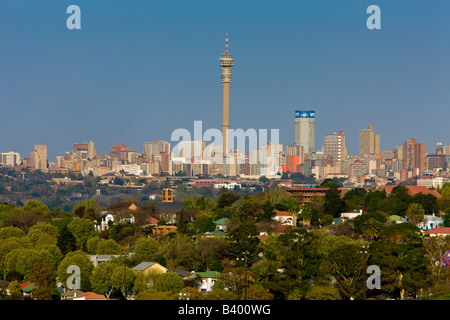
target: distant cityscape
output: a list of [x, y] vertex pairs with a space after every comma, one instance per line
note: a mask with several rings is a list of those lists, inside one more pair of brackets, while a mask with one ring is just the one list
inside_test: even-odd
[[300, 116], [305, 113], [297, 110], [295, 120], [295, 144], [286, 146], [266, 144], [263, 149], [267, 158], [263, 160], [255, 156], [262, 151], [258, 149], [248, 153], [235, 149], [235, 162], [226, 165], [230, 168], [226, 175], [223, 163], [215, 163], [208, 159], [202, 158], [198, 161], [194, 161], [194, 153], [188, 158], [182, 154], [184, 150], [197, 144], [201, 150], [200, 157], [205, 154], [205, 141], [180, 142], [178, 146], [179, 153], [171, 151], [171, 143], [167, 141], [154, 141], [144, 143], [142, 151], [131, 150], [123, 143], [113, 145], [109, 154], [97, 155], [94, 142], [74, 143], [72, 151], [56, 157], [56, 161], [52, 162], [47, 157], [47, 145], [36, 145], [27, 158], [14, 151], [2, 152], [0, 162], [1, 166], [9, 166], [19, 171], [23, 169], [39, 170], [45, 173], [79, 173], [85, 176], [91, 173], [95, 176], [102, 176], [114, 174], [124, 174], [142, 177], [182, 174], [188, 177], [222, 175], [230, 179], [242, 178], [249, 179], [258, 179], [262, 176], [269, 178], [287, 177], [295, 172], [308, 176], [314, 175], [317, 181], [336, 178], [343, 179], [345, 187], [370, 187], [388, 184], [398, 184], [412, 178], [416, 179], [416, 185], [437, 189], [449, 180], [448, 165], [450, 158], [450, 145], [436, 144], [435, 153], [425, 153], [425, 144], [414, 138], [391, 150], [380, 150], [380, 135], [375, 133], [373, 126], [369, 124], [360, 131], [360, 142], [359, 155], [349, 155], [345, 140], [345, 130], [325, 135], [321, 149], [315, 148], [315, 118], [310, 110], [307, 117]]
[[[1, 152], [0, 165], [12, 167], [16, 170], [39, 170], [44, 173], [78, 173], [84, 176], [91, 174], [96, 177], [119, 174], [145, 178], [159, 176], [167, 176], [208, 177], [220, 175], [228, 179], [258, 179], [263, 176], [269, 179], [289, 178], [290, 175], [299, 173], [305, 176], [314, 178], [318, 183], [326, 179], [339, 179], [344, 187], [379, 187], [387, 184], [394, 185], [413, 179], [410, 183], [431, 188], [439, 188], [449, 180], [448, 170], [450, 157], [450, 146], [438, 142], [434, 153], [426, 153], [425, 144], [414, 138], [391, 150], [380, 150], [380, 134], [376, 134], [372, 123], [359, 131], [359, 155], [350, 155], [346, 143], [346, 134], [344, 130], [327, 134], [323, 138], [322, 148], [316, 147], [316, 110], [293, 110], [293, 125], [291, 129], [294, 136], [294, 144], [285, 146], [276, 141], [259, 142], [254, 149], [242, 150], [235, 148], [230, 123], [230, 93], [234, 60], [229, 52], [228, 35], [226, 33], [225, 53], [219, 60], [223, 90], [221, 145], [207, 144], [194, 136], [195, 140], [169, 141], [153, 141], [144, 143], [142, 151], [131, 150], [125, 143], [114, 144], [108, 154], [97, 154], [94, 141], [73, 144], [73, 150], [56, 157], [56, 161], [49, 161], [47, 154], [47, 145], [35, 144], [28, 157], [24, 157], [15, 151]], [[244, 133], [243, 140], [252, 138]]]

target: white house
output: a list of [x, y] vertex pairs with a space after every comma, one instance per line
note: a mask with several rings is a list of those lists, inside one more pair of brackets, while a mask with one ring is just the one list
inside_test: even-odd
[[417, 225], [420, 229], [425, 231], [442, 226], [443, 224], [443, 219], [444, 218], [436, 217], [434, 213], [431, 215], [425, 215], [423, 221], [419, 222]]
[[195, 273], [199, 278], [199, 283], [197, 287], [199, 289], [204, 292], [208, 292], [212, 291], [212, 288], [217, 280], [219, 279], [220, 273], [216, 271], [210, 271], [208, 272], [195, 272]]
[[288, 211], [280, 211], [275, 209], [273, 210], [276, 214], [273, 219], [281, 223], [281, 224], [285, 224], [295, 226], [297, 225], [297, 215], [292, 213]]
[[356, 210], [352, 212], [341, 213], [341, 218], [343, 219], [352, 220], [359, 216], [363, 214], [362, 210], [358, 211]]
[[[100, 221], [100, 223], [96, 225], [96, 230], [99, 231], [105, 231], [109, 229], [109, 224], [110, 222], [114, 224], [115, 223], [124, 224], [128, 223], [133, 224], [135, 223], [135, 219], [134, 215], [130, 214], [122, 216], [118, 222], [116, 221], [116, 217], [117, 215], [113, 213], [107, 213], [107, 211], [105, 211], [101, 212], [102, 215], [107, 214]], [[134, 206], [134, 204], [131, 205]]]

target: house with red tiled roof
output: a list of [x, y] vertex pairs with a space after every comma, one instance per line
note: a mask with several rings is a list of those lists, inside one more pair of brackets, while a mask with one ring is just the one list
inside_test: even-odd
[[[437, 197], [437, 198], [441, 198], [441, 197], [440, 193], [436, 190], [434, 189], [430, 189], [425, 186], [421, 186], [405, 185], [405, 187], [409, 190], [409, 194], [412, 196], [417, 195], [415, 194], [421, 193], [425, 195], [427, 194], [431, 194]], [[385, 186], [381, 186], [379, 190], [385, 190], [388, 195], [393, 191], [391, 190], [397, 186], [393, 185], [383, 185]]]
[[107, 300], [107, 298], [103, 295], [92, 292], [87, 292], [83, 294], [75, 297], [74, 296], [73, 300]]
[[446, 236], [450, 234], [450, 227], [437, 227], [423, 232], [424, 234], [428, 234], [428, 235], [433, 237], [434, 236]]
[[292, 213], [288, 211], [280, 211], [276, 209], [275, 209], [272, 211], [276, 214], [275, 215], [273, 219], [281, 223], [281, 224], [285, 224], [293, 226], [296, 226], [297, 224], [297, 215]]
[[31, 283], [31, 281], [27, 281], [25, 282], [20, 284], [20, 288], [22, 289]]

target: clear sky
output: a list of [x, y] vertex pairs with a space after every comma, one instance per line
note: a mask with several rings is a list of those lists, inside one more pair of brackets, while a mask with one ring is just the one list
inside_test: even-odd
[[[450, 95], [450, 1], [422, 0], [316, 0], [199, 0], [34, 0], [3, 0], [0, 4], [0, 152], [15, 151], [27, 158], [34, 144], [48, 144], [49, 161], [71, 149], [73, 144], [93, 140], [99, 154], [109, 153], [112, 144], [125, 143], [133, 150], [142, 152], [144, 142], [162, 139], [169, 142], [173, 130], [183, 127], [193, 132], [193, 121], [202, 120], [204, 129], [221, 127], [222, 92], [218, 59], [224, 51], [224, 37], [228, 31], [230, 53], [235, 60], [231, 90], [231, 128], [280, 129], [280, 143], [287, 145], [294, 143], [294, 110], [316, 110], [316, 148], [321, 148], [325, 134], [345, 130], [350, 154], [358, 154], [359, 132], [370, 122], [381, 137], [381, 150], [388, 150], [413, 137], [426, 144], [427, 152], [433, 152], [437, 141], [449, 145]], [[368, 30], [366, 8], [373, 3], [381, 8], [381, 30]], [[66, 7], [73, 4], [81, 8], [81, 30], [68, 30]]]

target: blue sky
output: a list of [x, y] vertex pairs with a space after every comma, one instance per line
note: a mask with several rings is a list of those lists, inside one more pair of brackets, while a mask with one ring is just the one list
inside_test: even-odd
[[[203, 128], [221, 128], [221, 101], [222, 95], [218, 59], [224, 51], [225, 33], [229, 33], [231, 54], [235, 61], [231, 91], [231, 128], [280, 129], [280, 143], [287, 145], [294, 142], [294, 110], [316, 110], [316, 148], [321, 148], [325, 134], [345, 130], [350, 154], [358, 154], [359, 130], [372, 122], [376, 133], [381, 134], [381, 150], [388, 150], [413, 137], [426, 144], [427, 152], [434, 151], [436, 143], [450, 144], [448, 125], [450, 117], [450, 23], [448, 16], [450, 1], [316, 0], [201, 1], [147, 0], [55, 0], [43, 1], [3, 0], [0, 6], [0, 109], [2, 117], [0, 128], [0, 152], [15, 150], [27, 158], [34, 144], [48, 144], [49, 161], [71, 149], [73, 144], [93, 140], [99, 154], [108, 153], [113, 143], [125, 143], [133, 150], [142, 151], [144, 142], [161, 139], [169, 141], [173, 130], [183, 128], [193, 131], [194, 120], [203, 120]], [[68, 30], [66, 8], [73, 3], [81, 8], [81, 30]], [[373, 3], [381, 8], [381, 30], [368, 30], [366, 8]]]

